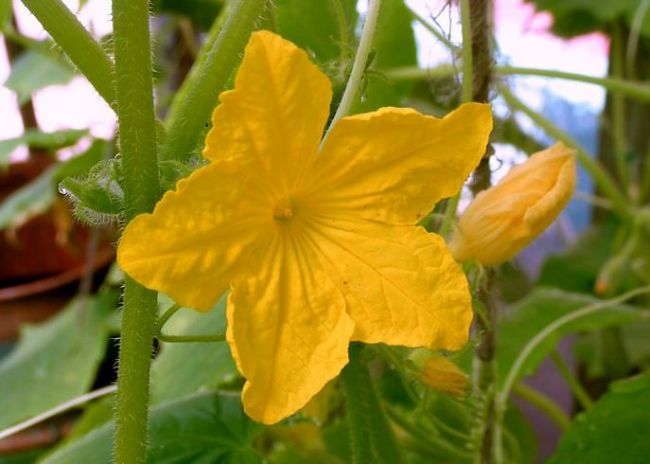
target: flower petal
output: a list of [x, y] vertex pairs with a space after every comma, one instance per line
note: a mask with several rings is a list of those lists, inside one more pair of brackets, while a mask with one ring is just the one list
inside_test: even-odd
[[365, 221], [321, 219], [313, 220], [312, 246], [319, 251], [319, 258], [331, 268], [346, 299], [346, 308], [356, 325], [353, 339], [369, 343], [379, 343], [453, 350], [461, 348], [467, 341], [472, 316], [470, 294], [465, 276], [448, 251], [441, 237], [427, 233], [423, 228], [412, 226], [387, 226]]
[[238, 367], [247, 380], [242, 395], [245, 410], [249, 416], [258, 421], [269, 424], [277, 422], [300, 409], [337, 374], [347, 362], [347, 349], [355, 325], [345, 311], [345, 302], [340, 292], [306, 252], [301, 240], [279, 233], [269, 247], [263, 266], [256, 274], [234, 280], [227, 309], [228, 321], [227, 338]]
[[430, 212], [437, 201], [457, 193], [469, 174], [476, 166], [483, 155], [492, 126], [490, 105], [471, 103], [462, 106], [442, 119], [423, 115], [412, 109], [398, 108], [384, 108], [374, 112], [343, 118], [335, 126], [313, 168], [311, 196], [327, 211], [340, 214], [346, 211], [369, 219], [398, 224], [414, 224], [424, 215]]
[[260, 31], [253, 34], [246, 50], [235, 80], [235, 89], [221, 94], [220, 101], [212, 116], [212, 128], [207, 136], [204, 157], [213, 160], [233, 158], [259, 167], [255, 169], [264, 169], [282, 192], [298, 181], [307, 162], [311, 162], [317, 151], [328, 116], [332, 91], [330, 81], [309, 59], [306, 53], [290, 42], [268, 31]]
[[209, 310], [217, 299], [227, 288], [232, 275], [240, 261], [245, 258], [254, 261], [252, 252], [272, 229], [272, 209], [260, 185], [259, 178], [236, 163], [230, 162], [218, 162], [199, 169], [187, 178], [179, 182], [175, 191], [167, 192], [157, 204], [153, 213], [138, 216], [127, 225], [118, 248], [118, 263], [129, 276], [149, 288], [167, 293], [179, 304], [201, 310]]

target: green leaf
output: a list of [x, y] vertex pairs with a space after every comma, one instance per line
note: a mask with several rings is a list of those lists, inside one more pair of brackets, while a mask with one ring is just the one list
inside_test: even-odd
[[100, 160], [104, 153], [105, 141], [96, 141], [87, 152], [83, 154], [48, 168], [35, 179], [9, 195], [0, 205], [0, 230], [19, 227], [33, 217], [49, 209], [55, 201], [57, 185], [61, 178], [70, 175], [83, 173]]
[[224, 0], [153, 0], [152, 5], [153, 11], [157, 13], [164, 13], [180, 15], [188, 17], [204, 31], [207, 31], [224, 6]]
[[65, 130], [48, 133], [41, 132], [31, 129], [27, 129], [21, 136], [0, 141], [0, 168], [6, 167], [9, 163], [9, 156], [16, 148], [22, 145], [27, 145], [34, 148], [38, 148], [51, 151], [70, 146], [76, 143], [79, 139], [88, 134], [88, 130]]
[[61, 403], [87, 392], [94, 379], [96, 370], [103, 356], [106, 344], [107, 332], [105, 321], [116, 303], [114, 294], [107, 294], [102, 296], [89, 298], [85, 303], [82, 299], [75, 300], [62, 312], [47, 322], [37, 325], [24, 327], [17, 347], [0, 364], [0, 429], [4, 428], [31, 417]]
[[[415, 41], [412, 26], [412, 16], [402, 0], [386, 0], [381, 4], [373, 47], [375, 54], [369, 66], [371, 70], [375, 69], [386, 70], [397, 67], [417, 65], [417, 58]], [[372, 111], [384, 106], [402, 106], [404, 98], [409, 94], [413, 87], [413, 82], [391, 82], [380, 74], [369, 72], [365, 76], [367, 86], [362, 93], [361, 102], [355, 106], [353, 113]]]
[[[164, 403], [152, 409], [149, 422], [149, 449], [147, 462], [159, 464], [184, 463], [212, 463], [253, 464], [262, 462], [261, 456], [253, 449], [251, 444], [261, 428], [245, 416], [241, 408], [239, 396], [221, 392], [204, 392], [185, 399]], [[67, 446], [59, 449], [43, 460], [41, 464], [98, 463], [110, 463], [112, 454], [113, 421], [93, 431]], [[183, 382], [186, 378], [178, 377], [176, 381]]]
[[614, 250], [613, 243], [617, 227], [613, 224], [604, 224], [593, 228], [581, 235], [574, 245], [564, 253], [559, 255], [554, 255], [546, 259], [542, 268], [538, 283], [541, 286], [556, 287], [568, 291], [586, 293], [593, 293], [598, 275]]
[[[354, 52], [356, 42], [355, 35], [355, 27], [358, 17], [356, 9], [357, 0], [324, 0], [317, 2], [307, 2], [303, 0], [276, 0], [276, 19], [278, 33], [312, 55], [318, 65], [332, 77], [336, 77], [340, 64], [344, 69], [348, 62], [341, 63], [341, 57], [348, 61]], [[344, 32], [349, 44], [343, 44], [339, 20], [335, 6], [335, 1], [340, 1], [344, 18]]]
[[[160, 354], [152, 364], [152, 402], [157, 403], [185, 396], [210, 387], [217, 387], [237, 377], [237, 370], [231, 357], [228, 345], [224, 341], [214, 343], [163, 343]], [[164, 333], [176, 335], [203, 335], [223, 333], [226, 325], [225, 318], [226, 297], [222, 297], [212, 310], [206, 314], [184, 308], [179, 311], [165, 324]]]
[[[535, 289], [528, 297], [516, 304], [508, 314], [503, 317], [498, 327], [498, 337], [496, 351], [499, 376], [499, 381], [503, 382], [512, 364], [527, 344], [541, 330], [559, 318], [586, 306], [603, 301], [589, 296], [561, 291], [560, 289]], [[643, 317], [636, 307], [626, 305], [613, 305], [567, 324], [543, 341], [531, 354], [522, 367], [520, 375], [524, 376], [533, 372], [545, 357], [553, 350], [560, 339], [568, 334], [583, 331], [592, 331], [601, 328], [640, 321]]]
[[650, 399], [650, 375], [645, 375], [614, 383], [606, 394], [588, 411], [579, 415], [562, 438], [556, 451], [549, 461], [549, 464], [567, 464], [571, 463], [608, 464], [614, 463], [629, 464], [646, 464], [650, 455]]
[[68, 83], [74, 76], [74, 72], [71, 66], [62, 60], [58, 60], [50, 55], [41, 53], [37, 51], [30, 50], [23, 53], [18, 58], [13, 64], [10, 74], [4, 84], [8, 88], [16, 92], [20, 104], [24, 103], [30, 99], [33, 92], [51, 85], [64, 84]]

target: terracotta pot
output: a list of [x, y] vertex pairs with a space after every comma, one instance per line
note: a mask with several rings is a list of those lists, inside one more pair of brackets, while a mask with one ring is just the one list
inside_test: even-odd
[[[44, 320], [64, 306], [77, 291], [79, 281], [86, 272], [86, 255], [91, 234], [89, 229], [74, 221], [66, 203], [60, 202], [58, 211], [52, 210], [35, 217], [16, 230], [0, 234], [0, 341], [12, 340], [16, 338], [21, 324], [27, 322], [33, 323]], [[53, 163], [49, 158], [37, 157], [24, 162], [13, 164], [7, 172], [0, 174], [0, 202], [14, 191], [36, 177]], [[90, 268], [94, 271], [107, 266], [112, 259], [113, 250], [106, 233], [102, 233]], [[62, 232], [62, 222], [66, 224]]]

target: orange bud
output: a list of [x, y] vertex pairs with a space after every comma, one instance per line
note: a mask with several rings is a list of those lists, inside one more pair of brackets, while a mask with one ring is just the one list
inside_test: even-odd
[[458, 397], [465, 396], [469, 382], [469, 377], [452, 362], [443, 356], [439, 355], [435, 355], [426, 359], [422, 365], [421, 378], [422, 382], [434, 390], [445, 392]]
[[524, 163], [515, 167], [495, 186], [478, 194], [460, 218], [459, 224], [450, 245], [451, 251], [457, 260], [462, 261], [474, 258], [483, 265], [497, 265], [510, 259], [533, 240], [553, 222], [571, 198], [576, 181], [575, 151], [558, 142], [545, 150], [535, 153]]

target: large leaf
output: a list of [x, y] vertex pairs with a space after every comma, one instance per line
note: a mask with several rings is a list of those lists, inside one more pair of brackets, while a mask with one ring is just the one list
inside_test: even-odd
[[65, 177], [85, 173], [96, 163], [100, 161], [104, 153], [105, 141], [96, 141], [86, 153], [53, 166], [44, 171], [34, 180], [15, 191], [0, 204], [0, 230], [19, 227], [33, 217], [49, 209], [55, 201], [58, 182]]
[[[369, 69], [387, 70], [395, 67], [412, 66], [417, 65], [417, 58], [415, 41], [412, 26], [412, 16], [402, 0], [385, 0], [382, 4], [379, 14], [377, 28], [373, 44], [374, 55]], [[363, 92], [361, 100], [355, 107], [353, 112], [358, 113], [375, 110], [384, 106], [403, 106], [403, 99], [409, 94], [414, 84], [408, 81], [398, 82], [389, 81], [383, 76], [372, 73], [366, 73], [366, 86]]]
[[[163, 343], [160, 354], [153, 363], [152, 370], [152, 400], [156, 403], [185, 396], [210, 387], [216, 387], [231, 379], [237, 375], [237, 370], [231, 357], [228, 346], [224, 341], [215, 343]], [[222, 298], [209, 313], [205, 314], [188, 309], [182, 309], [166, 324], [164, 329], [165, 333], [177, 335], [211, 335], [225, 332], [225, 298]]]
[[34, 148], [38, 148], [46, 150], [55, 150], [75, 144], [80, 138], [88, 134], [88, 130], [65, 130], [48, 133], [44, 132], [40, 132], [32, 129], [27, 129], [21, 136], [4, 140], [0, 140], [0, 168], [6, 167], [9, 163], [9, 157], [16, 148], [22, 145], [27, 145]]
[[324, 0], [317, 2], [312, 2], [301, 0], [276, 0], [276, 17], [278, 33], [310, 53], [319, 65], [333, 77], [342, 56], [349, 59], [355, 48], [355, 27], [358, 17], [356, 10], [357, 0], [341, 0], [345, 26], [344, 30], [349, 42], [346, 49], [341, 40], [341, 31], [333, 0]]
[[106, 320], [116, 303], [114, 294], [108, 294], [98, 297], [92, 297], [85, 301], [81, 299], [74, 300], [67, 308], [51, 320], [41, 324], [24, 328], [18, 345], [0, 364], [0, 429], [19, 422], [88, 391], [93, 382], [96, 370], [103, 356], [106, 344], [107, 332]]
[[606, 394], [588, 411], [579, 415], [573, 422], [561, 441], [555, 453], [550, 460], [549, 464], [564, 464], [575, 463], [604, 464], [618, 463], [625, 464], [644, 464], [648, 462], [650, 455], [650, 386], [650, 375], [645, 375], [612, 384], [610, 391]]
[[68, 83], [74, 75], [73, 69], [67, 62], [57, 59], [51, 55], [42, 53], [38, 51], [31, 50], [24, 53], [14, 62], [9, 76], [3, 85], [16, 92], [20, 104], [24, 103], [30, 99], [33, 92], [40, 89], [51, 85], [64, 84]]
[[[502, 383], [512, 364], [524, 348], [538, 332], [561, 317], [586, 306], [603, 301], [598, 299], [584, 295], [566, 292], [554, 289], [537, 289], [513, 307], [510, 313], [503, 318], [498, 327], [498, 338], [496, 350], [499, 378]], [[642, 320], [643, 316], [634, 306], [614, 305], [575, 320], [563, 326], [536, 347], [523, 365], [520, 375], [526, 375], [532, 373], [543, 359], [554, 349], [559, 339], [568, 334], [583, 331], [591, 331], [605, 327], [624, 324]]]
[[[154, 408], [150, 413], [149, 428], [149, 445], [148, 462], [157, 464], [174, 463], [246, 463], [259, 463], [263, 460], [252, 447], [251, 442], [261, 428], [245, 416], [241, 408], [239, 395], [224, 393], [204, 392], [185, 399], [169, 402]], [[41, 464], [66, 464], [73, 463], [96, 464], [110, 463], [112, 454], [112, 439], [114, 423], [110, 422], [55, 452], [43, 460]], [[178, 376], [177, 381], [181, 382], [187, 379]]]

